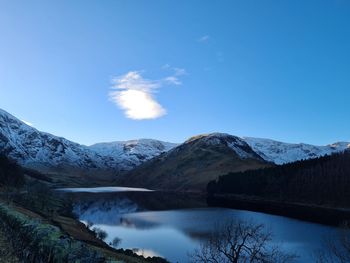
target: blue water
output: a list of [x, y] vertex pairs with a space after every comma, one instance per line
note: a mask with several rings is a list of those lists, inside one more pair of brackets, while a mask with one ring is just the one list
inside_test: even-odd
[[92, 187], [90, 188], [66, 188], [56, 189], [56, 190], [65, 192], [80, 193], [100, 193], [119, 192], [148, 192], [153, 191], [148, 189], [143, 188], [139, 188], [121, 187]]
[[[315, 261], [314, 253], [321, 248], [325, 238], [334, 237], [338, 232], [337, 228], [288, 218], [284, 217], [249, 211], [220, 208], [203, 207], [199, 208], [173, 209], [164, 210], [164, 206], [160, 212], [154, 204], [158, 202], [162, 203], [161, 197], [151, 193], [138, 193], [137, 197], [125, 195], [121, 193], [112, 195], [94, 193], [92, 199], [90, 195], [75, 196], [75, 211], [82, 222], [90, 222], [96, 227], [105, 230], [108, 235], [105, 241], [109, 244], [116, 237], [120, 238], [121, 242], [118, 247], [133, 249], [139, 254], [146, 256], [161, 256], [172, 262], [188, 262], [190, 254], [216, 229], [218, 224], [234, 219], [239, 219], [265, 225], [273, 234], [273, 244], [278, 244], [284, 251], [295, 253], [299, 256], [295, 262], [307, 263]], [[165, 199], [169, 203], [169, 198]]]

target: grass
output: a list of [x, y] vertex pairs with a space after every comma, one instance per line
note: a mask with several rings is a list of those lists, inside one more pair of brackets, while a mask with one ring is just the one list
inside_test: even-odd
[[[28, 253], [32, 256], [38, 256], [45, 259], [45, 252], [49, 253], [49, 257], [63, 259], [67, 258], [67, 252], [76, 258], [83, 257], [95, 258], [95, 253], [97, 257], [106, 259], [108, 260], [103, 262], [128, 262], [132, 263], [153, 262], [167, 262], [159, 258], [148, 259], [136, 255], [131, 250], [115, 249], [109, 246], [100, 239], [96, 237], [96, 234], [79, 221], [75, 219], [72, 213], [72, 203], [68, 198], [64, 198], [60, 195], [50, 189], [47, 185], [34, 180], [20, 188], [12, 188], [0, 189], [0, 231], [2, 227], [5, 235], [2, 235], [2, 251], [12, 251], [7, 247], [12, 246], [18, 257], [22, 259], [24, 253]], [[37, 244], [35, 248], [30, 248], [31, 244]], [[11, 252], [10, 257], [15, 259]], [[5, 262], [11, 262], [8, 258]]]
[[[91, 250], [100, 252], [107, 260], [107, 262], [122, 262], [139, 263], [152, 262], [152, 260], [147, 260], [141, 257], [136, 257], [132, 255], [128, 254], [121, 250], [114, 249], [96, 237], [92, 231], [88, 229], [85, 225], [77, 220], [66, 216], [58, 215], [49, 218], [42, 214], [37, 213], [21, 206], [17, 204], [5, 205], [5, 203], [1, 201], [1, 206], [6, 208], [11, 214], [15, 214], [19, 218], [28, 222], [41, 222], [36, 228], [39, 231], [51, 226], [58, 227], [59, 231], [52, 233], [44, 238], [43, 236], [44, 243], [50, 242], [55, 243], [62, 235], [66, 235], [76, 241], [87, 245]], [[0, 230], [0, 263], [6, 262], [11, 263], [19, 262], [14, 252], [14, 248], [12, 248], [9, 242], [1, 232], [1, 227]]]
[[3, 233], [0, 228], [0, 263], [18, 263], [20, 262], [16, 255], [15, 254], [12, 247], [10, 246], [8, 241], [6, 239], [4, 233]]

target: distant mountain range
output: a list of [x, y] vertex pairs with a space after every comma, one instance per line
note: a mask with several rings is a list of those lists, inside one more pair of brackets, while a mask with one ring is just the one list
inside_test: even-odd
[[5, 111], [0, 109], [0, 154], [3, 154], [16, 161], [23, 166], [28, 168], [32, 168], [36, 170], [58, 176], [58, 180], [62, 174], [71, 176], [73, 181], [79, 182], [80, 177], [91, 177], [96, 181], [102, 180], [111, 181], [116, 174], [130, 170], [144, 162], [176, 146], [176, 144], [147, 139], [134, 140], [121, 142], [101, 143], [90, 146], [85, 146], [51, 134], [39, 131], [13, 116]]
[[323, 146], [318, 146], [307, 144], [302, 143], [296, 144], [287, 143], [276, 141], [269, 139], [262, 139], [258, 138], [244, 137], [243, 139], [252, 147], [254, 151], [267, 161], [272, 162], [279, 165], [294, 162], [299, 160], [303, 160], [315, 158], [340, 152], [342, 152], [347, 149], [350, 149], [350, 142], [337, 142], [329, 145]]
[[326, 146], [315, 146], [304, 144], [291, 144], [279, 142], [267, 139], [247, 138], [241, 138], [227, 134], [221, 133], [213, 133], [193, 137], [177, 147], [131, 170], [123, 176], [119, 177], [116, 181], [120, 184], [131, 185], [141, 187], [148, 187], [156, 189], [177, 190], [204, 190], [209, 180], [214, 180], [220, 175], [229, 173], [240, 172], [293, 162], [299, 160], [310, 159], [343, 151], [349, 147], [349, 143], [338, 143]]
[[[245, 137], [241, 138], [231, 135], [219, 133], [206, 134], [193, 137], [182, 144], [178, 144], [149, 139], [144, 139], [95, 144], [91, 146], [85, 146], [51, 134], [39, 131], [23, 122], [0, 108], [0, 154], [3, 154], [16, 161], [24, 167], [32, 168], [59, 178], [65, 175], [69, 177], [77, 184], [84, 183], [88, 181], [99, 181], [103, 184], [115, 179], [120, 182], [137, 184], [137, 180], [143, 180], [148, 186], [153, 179], [147, 180], [151, 176], [159, 178], [162, 174], [173, 175], [181, 181], [178, 185], [182, 187], [189, 187], [201, 185], [206, 181], [220, 174], [242, 170], [253, 169], [274, 164], [282, 164], [304, 159], [308, 159], [343, 151], [350, 148], [349, 142], [340, 142], [325, 146], [316, 146], [305, 144], [291, 144], [271, 140]], [[193, 178], [188, 174], [196, 174], [200, 173], [202, 178]], [[89, 179], [80, 181], [81, 178]], [[163, 181], [169, 180], [164, 177]], [[174, 177], [170, 177], [171, 182]], [[144, 175], [146, 170], [148, 174]]]

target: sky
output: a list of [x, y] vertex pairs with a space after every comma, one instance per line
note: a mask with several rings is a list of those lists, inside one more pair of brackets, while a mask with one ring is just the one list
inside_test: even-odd
[[344, 0], [325, 1], [319, 0], [252, 1], [156, 0], [112, 0], [98, 1], [82, 0], [32, 1], [0, 0], [0, 108], [29, 123], [39, 130], [49, 132], [86, 145], [101, 142], [142, 138], [151, 138], [174, 142], [181, 142], [194, 135], [213, 132], [223, 132], [235, 135], [268, 138], [294, 143], [303, 142], [320, 145], [341, 141], [350, 141], [350, 1]]

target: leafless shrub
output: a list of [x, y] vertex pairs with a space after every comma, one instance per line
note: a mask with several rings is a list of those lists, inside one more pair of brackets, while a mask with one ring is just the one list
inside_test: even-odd
[[272, 236], [271, 232], [266, 230], [265, 226], [261, 224], [255, 224], [242, 221], [231, 221], [218, 227], [209, 238], [206, 242], [202, 243], [199, 249], [195, 250], [190, 256], [192, 262], [215, 263], [253, 263], [257, 262], [266, 263], [282, 263], [293, 262], [296, 257], [295, 255], [283, 253], [278, 246], [274, 246], [271, 244]]
[[96, 237], [102, 240], [106, 239], [108, 235], [107, 232], [97, 227], [95, 227], [91, 230], [94, 232], [95, 232]]
[[119, 247], [120, 244], [122, 240], [118, 237], [115, 237], [112, 242], [112, 246], [116, 248]]

